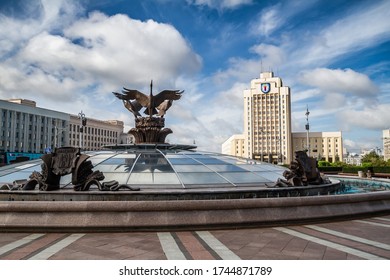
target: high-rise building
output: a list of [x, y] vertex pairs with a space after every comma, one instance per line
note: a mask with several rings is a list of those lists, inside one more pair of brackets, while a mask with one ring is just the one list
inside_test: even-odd
[[273, 72], [262, 72], [260, 77], [252, 80], [249, 89], [244, 90], [244, 119], [245, 157], [273, 163], [290, 163], [292, 159], [291, 114], [290, 87], [283, 86], [282, 79], [274, 76]]
[[386, 161], [390, 159], [390, 129], [385, 129], [387, 130], [383, 130], [383, 150], [384, 160]]

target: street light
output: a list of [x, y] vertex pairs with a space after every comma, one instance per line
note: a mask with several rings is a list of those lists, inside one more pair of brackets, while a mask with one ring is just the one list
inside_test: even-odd
[[84, 113], [81, 111], [78, 115], [79, 120], [80, 118], [80, 125], [79, 130], [80, 134], [79, 145], [82, 150], [83, 146], [83, 135], [84, 127], [86, 126], [87, 120]]
[[58, 134], [59, 131], [63, 132], [62, 131], [67, 129], [67, 127], [62, 127], [60, 128], [56, 126], [54, 127], [55, 129], [55, 133], [54, 144], [54, 148], [58, 147], [57, 146], [57, 142]]
[[307, 151], [309, 157], [310, 155], [310, 151], [309, 136], [309, 122], [308, 118], [310, 113], [308, 109], [308, 105], [307, 108], [307, 110], [305, 114], [306, 116], [306, 123], [305, 127], [307, 132]]

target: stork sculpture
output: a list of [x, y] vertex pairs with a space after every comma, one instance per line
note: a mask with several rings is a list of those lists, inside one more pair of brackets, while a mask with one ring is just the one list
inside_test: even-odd
[[[164, 143], [166, 136], [172, 132], [172, 130], [168, 128], [164, 128], [165, 124], [165, 120], [164, 117], [167, 111], [172, 105], [174, 100], [179, 100], [184, 90], [164, 90], [153, 96], [153, 81], [150, 82], [150, 94], [148, 95], [134, 89], [123, 88], [122, 93], [114, 92], [113, 93], [116, 97], [122, 101], [126, 109], [130, 111], [134, 115], [136, 127], [131, 129], [129, 133], [135, 137], [135, 144], [144, 143]], [[145, 108], [142, 113], [146, 115], [147, 117], [142, 116], [141, 110]]]

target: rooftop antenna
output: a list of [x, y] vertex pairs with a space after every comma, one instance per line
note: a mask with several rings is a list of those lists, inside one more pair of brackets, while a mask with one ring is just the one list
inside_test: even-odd
[[260, 62], [260, 77], [262, 72], [263, 74], [263, 64], [261, 59]]

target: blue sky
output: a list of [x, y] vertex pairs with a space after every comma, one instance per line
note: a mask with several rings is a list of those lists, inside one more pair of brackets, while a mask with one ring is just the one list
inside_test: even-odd
[[0, 7], [0, 99], [23, 98], [36, 100], [38, 106], [75, 114], [83, 110], [87, 117], [124, 120], [127, 130], [135, 124], [132, 116], [111, 93], [125, 87], [147, 91], [152, 78], [155, 92], [168, 88], [185, 90], [183, 97], [167, 112], [166, 125], [175, 132], [166, 139], [172, 143], [192, 144], [194, 140], [201, 150], [220, 151], [220, 146], [230, 135], [243, 133], [243, 90], [249, 87], [251, 79], [259, 77], [261, 71], [272, 71], [283, 79], [284, 85], [291, 87], [293, 132], [304, 131], [306, 105], [311, 112], [309, 118], [312, 131], [343, 131], [344, 147], [351, 152], [382, 146], [382, 130], [390, 128], [390, 1], [292, 0], [286, 1], [226, 0], [84, 0], [80, 1], [44, 0], [2, 0]]

